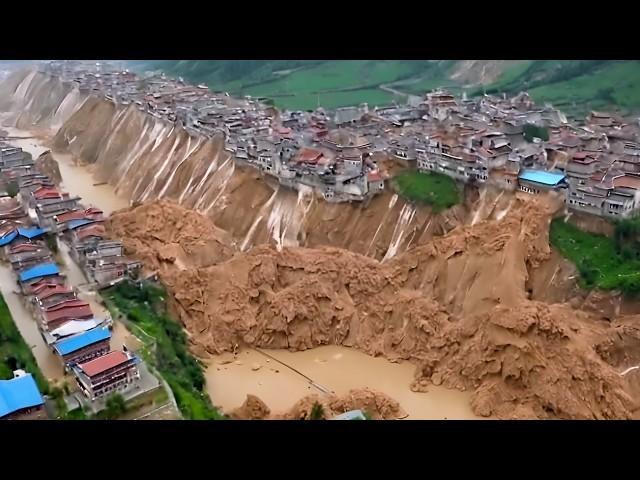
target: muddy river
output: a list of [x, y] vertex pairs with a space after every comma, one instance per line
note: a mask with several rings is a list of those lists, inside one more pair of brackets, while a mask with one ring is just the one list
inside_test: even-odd
[[[392, 363], [382, 358], [375, 358], [345, 347], [327, 346], [303, 352], [291, 352], [283, 350], [268, 350], [271, 359], [254, 350], [241, 351], [235, 360], [226, 356], [217, 357], [210, 361], [206, 373], [209, 394], [214, 404], [228, 410], [240, 406], [248, 393], [258, 395], [275, 413], [286, 410], [302, 397], [311, 393], [320, 393], [324, 390], [343, 394], [354, 388], [368, 387], [385, 393], [398, 401], [411, 419], [477, 419], [470, 407], [470, 393], [456, 391], [434, 386], [424, 393], [416, 393], [409, 390], [415, 367], [408, 363]], [[129, 205], [128, 200], [116, 195], [110, 185], [94, 186], [95, 181], [88, 167], [75, 165], [71, 156], [54, 152], [54, 157], [58, 162], [65, 190], [81, 197], [85, 206], [94, 205], [107, 214]], [[45, 375], [54, 377], [61, 374], [62, 369], [58, 361], [46, 347], [31, 316], [21, 313], [19, 299], [10, 293], [15, 284], [8, 270], [0, 273], [2, 291], [27, 342], [31, 345]], [[86, 280], [64, 248], [60, 249], [65, 262], [65, 269], [71, 283], [80, 288], [81, 297], [91, 302], [97, 317], [106, 314], [103, 307], [87, 291], [83, 292], [82, 285]], [[32, 154], [34, 159], [48, 149], [39, 138], [25, 138], [9, 141]], [[123, 343], [135, 350], [136, 339], [118, 322], [114, 323], [113, 347], [117, 348]], [[11, 136], [30, 137], [30, 132], [8, 127], [3, 127]], [[313, 387], [305, 376], [322, 388]]]

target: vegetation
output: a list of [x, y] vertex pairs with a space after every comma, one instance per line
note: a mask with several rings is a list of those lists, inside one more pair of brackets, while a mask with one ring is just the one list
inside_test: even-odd
[[98, 413], [96, 417], [100, 419], [114, 419], [118, 418], [124, 414], [127, 410], [126, 402], [122, 395], [118, 393], [114, 393], [106, 399], [105, 409]]
[[564, 256], [575, 264], [580, 274], [580, 284], [586, 288], [598, 288], [606, 290], [617, 289], [630, 296], [634, 296], [640, 293], [640, 248], [638, 248], [637, 233], [631, 234], [630, 230], [636, 231], [638, 219], [628, 220], [620, 222], [616, 225], [616, 234], [614, 238], [585, 232], [573, 225], [565, 222], [561, 219], [556, 219], [551, 223], [550, 238], [551, 242], [560, 252]]
[[[180, 76], [194, 83], [207, 83], [212, 89], [225, 91], [235, 95], [267, 96], [273, 99], [277, 107], [293, 109], [312, 109], [319, 105], [330, 108], [366, 102], [375, 105], [393, 102], [394, 94], [378, 88], [383, 85], [398, 82], [396, 88], [401, 91], [420, 95], [427, 91], [440, 86], [455, 89], [463, 86], [450, 76], [458, 61], [360, 60], [223, 60], [217, 61], [195, 60], [177, 61], [133, 61], [130, 66], [137, 71], [162, 70], [173, 76]], [[628, 110], [640, 109], [640, 62], [607, 60], [522, 60], [505, 69], [493, 83], [470, 91], [470, 95], [507, 93], [511, 95], [527, 89], [537, 102], [550, 102], [571, 114], [582, 115], [590, 109], [607, 109], [618, 107]]]
[[397, 175], [393, 180], [394, 186], [399, 193], [410, 200], [416, 202], [431, 205], [434, 212], [439, 212], [460, 203], [460, 194], [454, 180], [446, 175], [433, 172], [425, 173], [414, 170], [406, 170]]
[[0, 379], [9, 379], [13, 377], [13, 371], [17, 369], [22, 369], [33, 375], [42, 394], [49, 394], [49, 386], [45, 378], [39, 368], [31, 350], [24, 340], [13, 320], [4, 298], [0, 294]]
[[17, 196], [19, 192], [19, 190], [18, 185], [16, 181], [12, 181], [7, 183], [6, 188], [6, 194], [13, 198]]
[[321, 420], [325, 419], [325, 415], [323, 406], [320, 403], [316, 402], [313, 405], [309, 415], [309, 420]]
[[168, 315], [164, 289], [157, 284], [145, 283], [138, 286], [129, 282], [122, 282], [106, 290], [104, 297], [115, 318], [120, 312], [132, 323], [133, 327], [141, 331], [140, 337], [145, 341], [145, 349], [143, 353], [145, 360], [155, 367], [171, 387], [177, 403], [184, 417], [188, 419], [219, 419], [223, 417], [211, 404], [205, 390], [205, 380], [202, 368], [196, 359], [190, 355], [187, 349], [186, 336], [181, 326]]
[[526, 124], [523, 128], [523, 132], [525, 140], [532, 143], [534, 138], [538, 138], [544, 141], [549, 141], [549, 133], [548, 129], [544, 127], [531, 124]]
[[49, 249], [54, 255], [58, 253], [59, 250], [58, 245], [57, 236], [54, 234], [47, 234], [46, 236], [45, 234], [45, 239], [47, 246]]
[[87, 420], [88, 418], [86, 414], [82, 408], [76, 408], [75, 410], [69, 411], [64, 414], [62, 418], [65, 420]]

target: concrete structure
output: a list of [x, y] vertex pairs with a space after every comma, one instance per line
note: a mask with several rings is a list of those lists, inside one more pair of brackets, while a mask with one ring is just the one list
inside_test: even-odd
[[77, 384], [84, 395], [91, 400], [125, 389], [140, 377], [137, 365], [139, 359], [130, 353], [125, 351], [113, 351], [87, 362], [76, 365], [73, 369]]

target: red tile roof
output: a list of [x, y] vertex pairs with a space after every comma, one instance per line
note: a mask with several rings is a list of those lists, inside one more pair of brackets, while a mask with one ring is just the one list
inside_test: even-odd
[[49, 307], [46, 311], [47, 313], [50, 312], [59, 310], [63, 308], [89, 306], [88, 302], [82, 300], [76, 299], [72, 299], [74, 300], [68, 300], [62, 303], [52, 307]]
[[81, 319], [93, 317], [93, 313], [88, 303], [76, 299], [62, 302], [45, 310], [44, 317], [46, 323], [54, 322], [61, 319]]
[[81, 240], [90, 236], [94, 236], [103, 237], [107, 234], [104, 226], [100, 224], [93, 224], [86, 227], [76, 230], [76, 233], [79, 240]]
[[130, 358], [122, 351], [113, 351], [99, 357], [79, 365], [79, 367], [87, 376], [92, 377], [127, 362]]
[[370, 182], [374, 182], [381, 181], [382, 179], [382, 177], [379, 172], [370, 172], [368, 175], [368, 181]]
[[85, 210], [75, 210], [66, 212], [56, 216], [57, 223], [63, 223], [68, 221], [101, 216], [103, 212], [96, 208], [89, 208]]
[[613, 179], [613, 183], [614, 187], [622, 187], [631, 188], [636, 190], [640, 190], [640, 178], [632, 176], [627, 175], [619, 177]]
[[321, 151], [314, 149], [308, 148], [304, 148], [300, 150], [297, 159], [298, 162], [312, 163], [316, 163], [323, 154]]
[[69, 287], [57, 284], [50, 284], [40, 288], [36, 295], [37, 299], [41, 301], [53, 295], [58, 294], [73, 293], [73, 289]]
[[43, 247], [41, 246], [36, 244], [28, 243], [24, 243], [18, 244], [11, 247], [9, 251], [10, 254], [17, 253], [31, 251], [35, 251]]
[[58, 279], [63, 282], [64, 278], [65, 277], [49, 277], [45, 278], [42, 278], [35, 282], [29, 285], [29, 292], [34, 293], [36, 289], [38, 289], [50, 284], [54, 284], [57, 283], [51, 280]]
[[54, 187], [46, 187], [42, 186], [44, 187], [40, 187], [33, 192], [33, 196], [38, 200], [54, 198], [62, 198], [62, 194]]

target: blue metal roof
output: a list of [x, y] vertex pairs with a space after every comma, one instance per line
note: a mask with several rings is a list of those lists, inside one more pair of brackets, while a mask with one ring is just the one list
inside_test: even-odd
[[23, 236], [30, 239], [41, 235], [45, 233], [48, 231], [44, 229], [39, 227], [31, 228], [23, 228], [19, 227], [18, 229], [18, 233]]
[[565, 178], [564, 174], [556, 172], [551, 172], [539, 170], [525, 170], [519, 174], [519, 179], [534, 182], [550, 186], [554, 186], [561, 182]]
[[73, 352], [98, 342], [111, 338], [111, 333], [108, 328], [95, 328], [88, 331], [57, 342], [54, 347], [59, 355], [66, 355]]
[[79, 227], [92, 223], [95, 223], [95, 220], [87, 219], [77, 219], [67, 222], [67, 225], [68, 229], [72, 230]]
[[19, 274], [19, 280], [22, 282], [28, 281], [40, 277], [59, 274], [59, 270], [56, 264], [52, 263], [42, 263], [25, 270]]
[[334, 420], [366, 420], [366, 418], [361, 410], [353, 410], [346, 412], [337, 416], [332, 419]]
[[17, 237], [18, 233], [15, 229], [12, 232], [8, 234], [1, 238], [0, 239], [0, 246], [4, 246], [9, 244], [10, 243]]
[[0, 380], [0, 417], [3, 417], [19, 410], [44, 404], [44, 402], [32, 374], [27, 375], [9, 380]]

